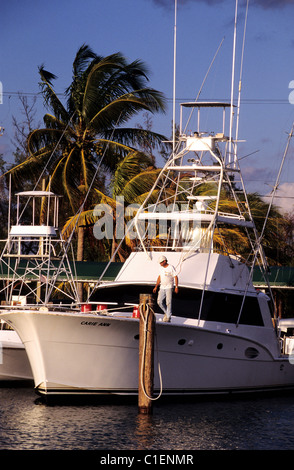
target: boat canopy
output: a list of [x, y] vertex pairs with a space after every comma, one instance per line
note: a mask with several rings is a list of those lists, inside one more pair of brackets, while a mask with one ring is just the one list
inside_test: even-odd
[[186, 107], [235, 107], [235, 105], [231, 105], [230, 103], [224, 102], [209, 102], [211, 101], [203, 102], [198, 102], [194, 101], [196, 102], [191, 102], [181, 103], [181, 106]]
[[61, 197], [50, 191], [43, 191], [39, 190], [41, 191], [25, 191], [16, 193], [16, 196], [41, 197], [46, 197], [52, 196], [57, 197]]

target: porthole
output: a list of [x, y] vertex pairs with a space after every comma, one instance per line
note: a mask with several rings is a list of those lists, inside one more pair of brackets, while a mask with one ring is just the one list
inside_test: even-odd
[[221, 343], [220, 342], [217, 346], [217, 349], [221, 350], [223, 348], [223, 344]]
[[259, 351], [255, 348], [251, 347], [248, 347], [245, 351], [245, 356], [250, 359], [254, 359], [255, 358], [259, 355]]
[[186, 339], [180, 339], [178, 342], [179, 345], [184, 345], [186, 343]]

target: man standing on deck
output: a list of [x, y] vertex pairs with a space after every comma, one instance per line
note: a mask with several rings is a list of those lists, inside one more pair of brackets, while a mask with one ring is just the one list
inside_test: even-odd
[[178, 278], [176, 274], [175, 270], [173, 266], [168, 264], [166, 256], [161, 256], [159, 259], [160, 268], [159, 275], [157, 279], [156, 285], [153, 290], [155, 294], [159, 285], [160, 285], [157, 302], [160, 307], [165, 313], [163, 320], [165, 322], [170, 322], [172, 313], [172, 295], [174, 284], [175, 286], [175, 293], [178, 293]]

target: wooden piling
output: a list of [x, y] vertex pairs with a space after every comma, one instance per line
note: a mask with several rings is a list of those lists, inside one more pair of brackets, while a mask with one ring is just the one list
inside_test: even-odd
[[155, 319], [152, 307], [153, 307], [153, 299], [151, 294], [140, 294], [140, 313], [141, 311], [139, 327], [139, 373], [138, 396], [138, 409], [140, 414], [152, 414], [153, 381], [154, 377], [154, 341]]

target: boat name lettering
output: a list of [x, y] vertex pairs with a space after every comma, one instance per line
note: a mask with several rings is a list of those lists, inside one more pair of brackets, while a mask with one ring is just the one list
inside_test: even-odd
[[98, 325], [99, 326], [110, 326], [110, 323], [104, 322], [98, 323], [100, 322], [90, 321], [83, 321], [82, 320], [81, 325], [94, 326]]

